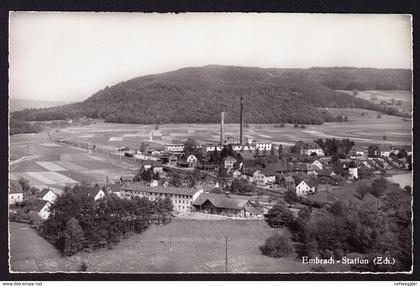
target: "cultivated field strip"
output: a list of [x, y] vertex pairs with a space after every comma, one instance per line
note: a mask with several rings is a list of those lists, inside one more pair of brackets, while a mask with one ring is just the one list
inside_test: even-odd
[[74, 170], [83, 171], [88, 169], [84, 167], [83, 167], [71, 162], [67, 161], [57, 161], [53, 162], [69, 170]]
[[53, 162], [45, 161], [41, 161], [39, 162], [35, 162], [39, 165], [43, 167], [49, 171], [59, 172], [60, 171], [67, 171], [67, 169], [62, 167], [58, 165]]

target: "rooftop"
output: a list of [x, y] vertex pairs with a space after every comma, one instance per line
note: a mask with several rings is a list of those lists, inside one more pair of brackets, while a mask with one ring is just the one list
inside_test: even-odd
[[204, 204], [207, 200], [208, 201], [217, 208], [230, 209], [235, 209], [239, 210], [244, 208], [249, 201], [250, 200], [246, 197], [242, 198], [238, 198], [238, 196], [233, 197], [229, 197], [225, 194], [206, 193], [202, 193], [193, 201], [193, 205], [199, 206]]
[[144, 192], [155, 193], [170, 194], [193, 196], [198, 190], [193, 188], [189, 188], [169, 187], [158, 186], [156, 187], [151, 187], [136, 183], [131, 184], [127, 185], [122, 185], [120, 189], [122, 190], [134, 192]]
[[9, 193], [13, 194], [14, 193], [23, 193], [23, 191], [22, 187], [18, 181], [10, 181], [9, 192]]
[[46, 204], [49, 204], [49, 202], [44, 200], [37, 200], [31, 205], [30, 209], [36, 211], [40, 211], [44, 208]]

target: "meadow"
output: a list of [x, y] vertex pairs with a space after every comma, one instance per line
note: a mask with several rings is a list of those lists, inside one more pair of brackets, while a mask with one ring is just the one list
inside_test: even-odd
[[[18, 271], [63, 272], [78, 271], [82, 261], [87, 264], [89, 272], [156, 273], [196, 273], [200, 272], [217, 273], [225, 272], [225, 235], [228, 235], [228, 272], [240, 273], [249, 272], [267, 273], [272, 272], [311, 272], [311, 266], [305, 265], [293, 255], [280, 259], [263, 256], [259, 248], [272, 233], [279, 232], [288, 235], [288, 231], [283, 229], [277, 230], [269, 228], [264, 221], [222, 220], [195, 220], [176, 218], [173, 222], [167, 225], [154, 225], [143, 233], [134, 235], [124, 239], [111, 249], [101, 249], [88, 252], [82, 252], [70, 257], [63, 257], [47, 242], [32, 229], [23, 224], [11, 223], [10, 227], [11, 239], [11, 270]], [[344, 271], [343, 266], [333, 265], [329, 271]], [[30, 239], [31, 244], [26, 243]]]

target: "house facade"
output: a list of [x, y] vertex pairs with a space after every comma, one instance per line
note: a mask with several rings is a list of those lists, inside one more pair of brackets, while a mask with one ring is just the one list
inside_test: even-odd
[[314, 142], [309, 142], [311, 143], [307, 143], [301, 148], [300, 153], [301, 155], [312, 156], [310, 155], [315, 154], [318, 156], [324, 156], [324, 153], [322, 149], [318, 144]]
[[193, 211], [192, 202], [196, 193], [199, 192], [197, 189], [191, 188], [166, 187], [160, 186], [154, 187], [150, 187], [139, 184], [129, 184], [121, 187], [120, 191], [122, 197], [126, 199], [130, 199], [133, 197], [145, 197], [152, 201], [154, 201], [160, 198], [161, 199], [170, 198], [174, 206], [174, 211], [183, 212], [189, 212]]
[[234, 164], [236, 163], [236, 159], [230, 156], [227, 157], [223, 159], [224, 168], [229, 170], [233, 169]]
[[49, 201], [47, 202], [53, 203], [55, 202], [58, 196], [51, 190], [49, 189], [43, 189], [43, 190], [36, 194], [37, 198], [41, 199], [42, 200]]
[[258, 185], [264, 186], [265, 185], [270, 184], [275, 182], [275, 174], [269, 171], [265, 170], [257, 170], [253, 172], [252, 181], [256, 183]]
[[23, 190], [19, 182], [15, 181], [10, 181], [9, 186], [9, 190], [8, 199], [9, 205], [10, 205], [23, 202], [24, 197], [23, 192]]
[[198, 161], [196, 156], [194, 155], [189, 155], [187, 158], [187, 160], [189, 167], [195, 167], [197, 163], [197, 161]]
[[30, 207], [30, 211], [31, 213], [35, 213], [43, 220], [49, 219], [48, 218], [50, 214], [50, 210], [49, 210], [51, 205], [50, 202], [43, 200], [36, 200], [32, 206]]
[[255, 144], [256, 150], [265, 151], [263, 150], [270, 151], [271, 151], [272, 147], [272, 143], [268, 142], [256, 142]]
[[312, 186], [311, 184], [304, 181], [301, 181], [296, 187], [296, 194], [299, 196], [306, 196], [306, 195], [314, 193], [316, 190], [315, 186]]
[[184, 152], [185, 147], [184, 144], [180, 143], [178, 144], [169, 144], [165, 146], [165, 151], [169, 153], [180, 153]]

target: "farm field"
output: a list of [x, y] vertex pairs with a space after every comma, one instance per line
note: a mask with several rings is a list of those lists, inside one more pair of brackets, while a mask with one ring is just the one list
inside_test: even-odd
[[[385, 142], [389, 144], [402, 145], [412, 144], [411, 123], [404, 120], [400, 117], [381, 114], [381, 118], [377, 118], [377, 112], [360, 109], [340, 109], [328, 108], [329, 112], [334, 115], [348, 116], [348, 121], [340, 123], [325, 123], [321, 125], [306, 125], [306, 129], [296, 128], [291, 124], [287, 124], [284, 128], [274, 127], [276, 124], [252, 124], [243, 131], [245, 139], [254, 139], [260, 141], [270, 141], [276, 144], [293, 145], [297, 140], [308, 141], [322, 137], [344, 137], [352, 139], [359, 145], [367, 146], [374, 143], [381, 144]], [[219, 143], [220, 129], [219, 124], [170, 124], [160, 125], [158, 130], [154, 130], [154, 125], [121, 124], [100, 123], [81, 127], [70, 127], [52, 133], [56, 139], [65, 139], [75, 142], [87, 142], [91, 144], [96, 144], [119, 147], [125, 146], [135, 149], [139, 149], [142, 141], [153, 145], [160, 145], [173, 142], [183, 142], [189, 137], [196, 139], [200, 143]], [[239, 124], [225, 124], [225, 135], [239, 140]], [[386, 142], [382, 139], [386, 135]]]
[[[405, 113], [412, 113], [412, 102], [413, 96], [412, 92], [403, 90], [399, 91], [393, 91], [372, 90], [370, 91], [358, 91], [357, 97], [364, 99], [376, 104], [387, 104], [387, 106], [392, 106]], [[347, 93], [353, 95], [353, 91], [340, 90], [340, 92]], [[402, 104], [396, 104], [399, 100]]]
[[116, 181], [122, 176], [127, 176], [135, 174], [138, 169], [136, 162], [129, 162], [115, 158], [108, 157], [102, 154], [91, 154], [85, 150], [67, 145], [54, 143], [50, 141], [46, 132], [43, 132], [38, 134], [13, 136], [10, 137], [10, 152], [9, 175], [10, 179], [15, 180], [22, 178], [28, 179], [30, 184], [38, 188], [43, 188], [47, 186], [61, 188], [66, 185], [80, 184], [84, 183], [88, 184], [105, 182], [107, 176], [110, 181]]
[[[111, 249], [99, 249], [89, 253], [85, 252], [69, 257], [63, 257], [47, 242], [32, 229], [23, 224], [11, 223], [10, 227], [11, 239], [11, 267], [12, 271], [66, 272], [77, 271], [83, 261], [87, 263], [89, 272], [157, 273], [168, 272], [209, 272], [214, 273], [225, 271], [225, 235], [228, 234], [228, 272], [311, 272], [311, 266], [305, 265], [292, 255], [285, 258], [279, 259], [263, 256], [258, 248], [274, 231], [283, 231], [269, 228], [264, 221], [214, 220], [193, 220], [176, 218], [172, 223], [164, 226], [153, 226], [142, 234], [137, 234], [125, 239]], [[341, 265], [331, 265], [330, 271], [349, 271]], [[33, 243], [27, 244], [28, 238]]]

